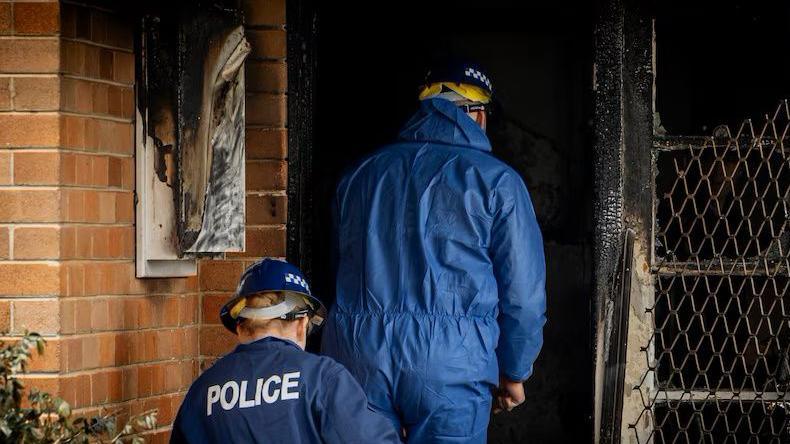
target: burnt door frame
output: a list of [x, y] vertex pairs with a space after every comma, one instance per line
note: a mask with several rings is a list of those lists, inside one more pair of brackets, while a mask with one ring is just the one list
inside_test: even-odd
[[311, 188], [312, 178], [312, 156], [314, 141], [315, 90], [318, 67], [317, 59], [318, 15], [316, 0], [287, 0], [286, 7], [287, 27], [287, 66], [288, 86], [287, 109], [288, 147], [287, 151], [288, 173], [287, 195], [288, 199], [287, 234], [287, 260], [300, 268], [308, 277], [312, 276], [312, 215], [314, 211]]
[[648, 265], [651, 251], [653, 176], [651, 157], [653, 132], [653, 17], [651, 3], [637, 0], [600, 0], [595, 31], [594, 99], [594, 169], [595, 199], [594, 206], [595, 236], [594, 241], [595, 319], [593, 336], [594, 346], [594, 368], [593, 431], [596, 443], [621, 443], [624, 382], [627, 357], [632, 267]]

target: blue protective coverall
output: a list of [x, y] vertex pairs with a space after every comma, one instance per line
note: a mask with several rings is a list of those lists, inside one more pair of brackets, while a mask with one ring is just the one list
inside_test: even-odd
[[176, 418], [171, 436], [171, 443], [391, 443], [400, 443], [396, 430], [386, 418], [370, 410], [361, 387], [345, 368], [331, 359], [307, 353], [290, 341], [271, 337], [267, 337], [251, 343], [238, 345], [233, 352], [218, 361], [198, 378], [189, 389]]
[[396, 425], [406, 426], [409, 443], [484, 442], [491, 409], [491, 389], [497, 384], [500, 373], [513, 380], [526, 380], [542, 345], [542, 329], [545, 322], [545, 267], [542, 238], [525, 184], [516, 172], [490, 154], [491, 146], [483, 130], [461, 110], [444, 99], [425, 100], [399, 135], [399, 141], [372, 154], [345, 175], [338, 187], [335, 204], [337, 269], [336, 299], [323, 334], [322, 352], [344, 364], [361, 383], [373, 408], [388, 416]]

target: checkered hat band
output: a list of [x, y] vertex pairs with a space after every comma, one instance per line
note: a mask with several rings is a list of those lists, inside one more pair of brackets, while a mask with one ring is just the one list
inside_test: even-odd
[[298, 275], [291, 273], [287, 273], [285, 276], [285, 282], [297, 285], [301, 287], [309, 294], [310, 290], [309, 291], [309, 286], [305, 279]]
[[490, 81], [487, 76], [479, 71], [472, 68], [467, 68], [464, 72], [465, 76], [473, 78], [481, 82], [487, 86], [489, 90], [492, 90], [492, 86]]

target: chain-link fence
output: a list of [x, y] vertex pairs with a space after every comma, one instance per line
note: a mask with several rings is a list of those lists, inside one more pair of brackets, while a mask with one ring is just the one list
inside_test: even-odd
[[646, 371], [636, 388], [644, 408], [637, 422], [652, 424], [652, 433], [645, 437], [634, 432], [634, 442], [671, 443], [790, 443], [790, 296], [787, 291], [790, 285], [788, 251], [790, 247], [790, 155], [788, 145], [790, 126], [790, 109], [785, 101], [759, 126], [747, 120], [733, 135], [727, 127], [716, 128], [712, 137], [669, 137], [657, 139], [653, 153], [655, 171], [653, 271], [656, 298], [645, 314], [652, 320], [654, 331], [648, 343], [642, 345]]

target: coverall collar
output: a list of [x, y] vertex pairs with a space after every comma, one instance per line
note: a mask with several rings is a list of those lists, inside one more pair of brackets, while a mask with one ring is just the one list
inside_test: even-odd
[[265, 336], [263, 337], [248, 343], [242, 343], [237, 346], [235, 351], [240, 352], [261, 350], [269, 346], [292, 346], [302, 350], [302, 349], [298, 344], [291, 340], [274, 336]]
[[421, 101], [419, 110], [414, 114], [401, 131], [398, 137], [399, 141], [437, 143], [465, 147], [490, 152], [491, 145], [485, 133], [480, 126], [463, 111], [448, 100], [437, 98]]

